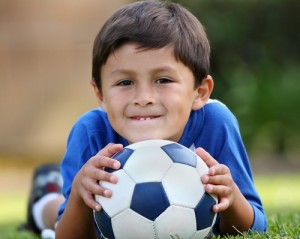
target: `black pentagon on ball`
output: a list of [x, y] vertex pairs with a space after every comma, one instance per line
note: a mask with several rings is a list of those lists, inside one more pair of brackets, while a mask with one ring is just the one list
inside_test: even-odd
[[201, 199], [198, 204], [195, 208], [194, 211], [195, 211], [197, 226], [197, 230], [201, 230], [211, 226], [214, 219], [214, 217], [215, 213], [213, 213], [212, 208], [216, 203], [215, 199], [210, 195], [208, 193], [204, 193]]
[[[120, 168], [118, 170], [123, 168], [127, 161], [130, 157], [134, 151], [134, 150], [127, 148], [123, 148], [123, 149], [112, 156], [111, 158], [118, 160], [121, 164]], [[110, 168], [107, 168], [104, 170], [111, 173], [117, 170]]]
[[174, 163], [179, 163], [195, 167], [197, 166], [197, 156], [190, 150], [181, 145], [174, 143], [170, 144], [168, 144], [166, 145], [161, 147], [163, 151], [165, 151], [167, 155], [171, 158]]
[[[115, 239], [114, 235], [111, 220], [110, 216], [103, 210], [100, 211], [94, 211], [94, 217], [98, 228], [101, 228], [101, 232], [105, 238]], [[101, 225], [101, 227], [98, 226]]]
[[158, 182], [149, 182], [143, 183], [136, 184], [133, 194], [131, 203], [130, 208], [139, 214], [150, 220], [154, 221], [159, 215], [167, 209], [170, 205], [169, 201], [163, 187], [162, 183]]

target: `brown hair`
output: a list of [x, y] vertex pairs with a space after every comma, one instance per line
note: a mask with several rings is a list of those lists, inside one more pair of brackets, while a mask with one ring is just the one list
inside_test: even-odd
[[161, 48], [168, 45], [172, 46], [174, 50], [174, 57], [191, 69], [195, 77], [195, 86], [199, 85], [204, 77], [208, 76], [209, 70], [209, 64], [210, 48], [209, 43], [202, 25], [194, 15], [182, 6], [178, 4], [153, 0], [146, 0], [128, 4], [116, 11], [105, 23], [95, 38], [93, 50], [92, 77], [100, 91], [101, 85], [100, 73], [102, 67], [111, 53], [119, 47], [128, 42], [134, 42], [139, 44], [141, 48], [147, 49], [156, 48]]

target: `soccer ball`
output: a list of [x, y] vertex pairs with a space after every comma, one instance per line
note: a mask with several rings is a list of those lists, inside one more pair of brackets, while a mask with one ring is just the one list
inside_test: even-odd
[[96, 201], [102, 205], [103, 210], [94, 212], [94, 217], [99, 230], [105, 238], [126, 238], [130, 239], [153, 238], [204, 238], [210, 234], [213, 225], [215, 221], [216, 216], [212, 211], [212, 207], [216, 202], [216, 197], [205, 192], [204, 186], [201, 182], [200, 176], [208, 172], [206, 164], [191, 150], [177, 143], [165, 140], [149, 140], [131, 144], [111, 157], [120, 161], [122, 167], [118, 170], [106, 169], [108, 172], [112, 172], [119, 177], [118, 184], [113, 184], [106, 182], [99, 182], [103, 187], [111, 189], [113, 193], [111, 198], [107, 198], [97, 195], [95, 197]]

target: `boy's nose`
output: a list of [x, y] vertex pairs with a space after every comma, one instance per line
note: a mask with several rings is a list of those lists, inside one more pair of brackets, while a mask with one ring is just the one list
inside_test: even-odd
[[137, 87], [135, 94], [134, 100], [134, 104], [142, 106], [147, 106], [145, 105], [153, 104], [155, 101], [155, 95], [152, 88], [151, 87], [147, 87], [143, 86], [145, 87]]

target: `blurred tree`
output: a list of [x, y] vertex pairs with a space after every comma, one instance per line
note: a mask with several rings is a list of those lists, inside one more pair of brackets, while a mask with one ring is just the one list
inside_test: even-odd
[[216, 82], [213, 97], [220, 99], [229, 106], [239, 119], [242, 134], [248, 149], [273, 152], [283, 156], [289, 153], [298, 151], [298, 144], [300, 136], [300, 127], [298, 121], [300, 114], [300, 70], [299, 66], [300, 54], [300, 32], [299, 28], [300, 18], [300, 1], [294, 0], [266, 0], [262, 1], [256, 0], [229, 0], [225, 1], [219, 0], [176, 0], [192, 11], [204, 25], [211, 43], [212, 52], [211, 59], [211, 73]]

